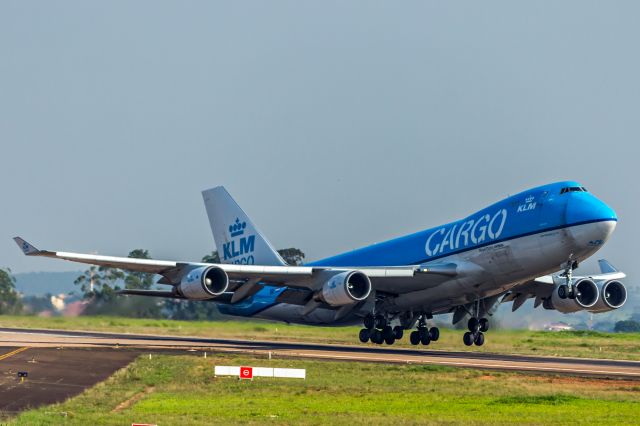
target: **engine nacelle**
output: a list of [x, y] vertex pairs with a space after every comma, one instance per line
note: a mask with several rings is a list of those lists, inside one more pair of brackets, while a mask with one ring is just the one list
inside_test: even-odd
[[178, 292], [187, 299], [198, 300], [202, 300], [211, 299], [221, 295], [227, 290], [229, 283], [229, 279], [225, 271], [219, 267], [215, 266], [202, 267], [189, 271], [182, 279], [178, 287]]
[[597, 303], [587, 310], [593, 313], [607, 312], [608, 311], [620, 308], [625, 304], [627, 297], [627, 293], [626, 288], [622, 282], [615, 280], [610, 280], [608, 281], [599, 281], [597, 284], [599, 291], [599, 297]]
[[574, 290], [577, 294], [574, 299], [569, 298], [561, 299], [558, 292], [560, 285], [556, 285], [553, 290], [551, 297], [545, 300], [543, 305], [545, 309], [554, 309], [563, 313], [571, 313], [592, 308], [598, 301], [599, 294], [597, 285], [592, 280], [585, 278], [577, 279], [573, 284]]
[[369, 277], [360, 271], [347, 271], [331, 276], [324, 284], [321, 290], [318, 294], [318, 298], [332, 306], [342, 306], [356, 303], [366, 299], [371, 292], [372, 286]]

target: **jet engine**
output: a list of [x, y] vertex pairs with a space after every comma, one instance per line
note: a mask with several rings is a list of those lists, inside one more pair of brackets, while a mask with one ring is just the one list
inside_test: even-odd
[[180, 283], [177, 287], [178, 293], [188, 299], [199, 300], [211, 299], [221, 295], [227, 290], [229, 283], [229, 279], [225, 271], [219, 267], [215, 266], [202, 267], [189, 271], [182, 279]]
[[622, 307], [626, 301], [627, 297], [627, 292], [623, 283], [616, 280], [611, 280], [607, 281], [599, 281], [597, 284], [599, 291], [599, 297], [597, 303], [587, 310], [593, 313], [607, 312]]
[[591, 308], [595, 306], [598, 301], [598, 287], [594, 281], [586, 278], [582, 278], [574, 281], [573, 286], [577, 296], [573, 299], [569, 298], [561, 298], [559, 294], [560, 285], [555, 286], [550, 297], [544, 301], [544, 308], [553, 310], [554, 309], [563, 313], [570, 313]]
[[369, 277], [360, 271], [347, 271], [331, 276], [323, 285], [321, 291], [317, 293], [317, 298], [332, 306], [340, 306], [352, 304], [366, 299], [371, 292], [372, 286]]

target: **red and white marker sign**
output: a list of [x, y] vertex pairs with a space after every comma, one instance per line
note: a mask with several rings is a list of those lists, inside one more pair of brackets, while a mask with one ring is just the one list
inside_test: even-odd
[[240, 373], [239, 375], [240, 379], [253, 379], [253, 368], [251, 367], [242, 367], [241, 365], [240, 369]]

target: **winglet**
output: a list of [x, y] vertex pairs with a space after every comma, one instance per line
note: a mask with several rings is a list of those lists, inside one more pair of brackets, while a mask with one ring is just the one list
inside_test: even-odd
[[598, 259], [599, 266], [602, 274], [605, 274], [619, 272], [619, 270], [617, 269], [606, 260], [604, 259], [600, 259], [599, 261]]
[[14, 237], [13, 239], [23, 252], [26, 255], [36, 255], [40, 253], [41, 253], [41, 251], [20, 237]]

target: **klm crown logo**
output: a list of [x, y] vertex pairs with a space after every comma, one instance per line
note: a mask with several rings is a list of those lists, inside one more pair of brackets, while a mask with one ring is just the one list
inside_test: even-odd
[[234, 224], [229, 226], [229, 230], [231, 237], [236, 237], [244, 234], [244, 230], [246, 227], [246, 222], [240, 222], [239, 218], [236, 218], [236, 219]]
[[234, 223], [228, 227], [229, 233], [231, 237], [230, 241], [223, 244], [223, 254], [224, 260], [232, 260], [233, 263], [238, 264], [255, 264], [254, 253], [256, 235], [245, 235], [245, 230], [247, 226], [247, 222], [241, 222], [239, 218], [236, 218]]
[[535, 198], [533, 197], [535, 196], [528, 196], [530, 197], [526, 198], [525, 202], [528, 203], [529, 203], [533, 202]]

